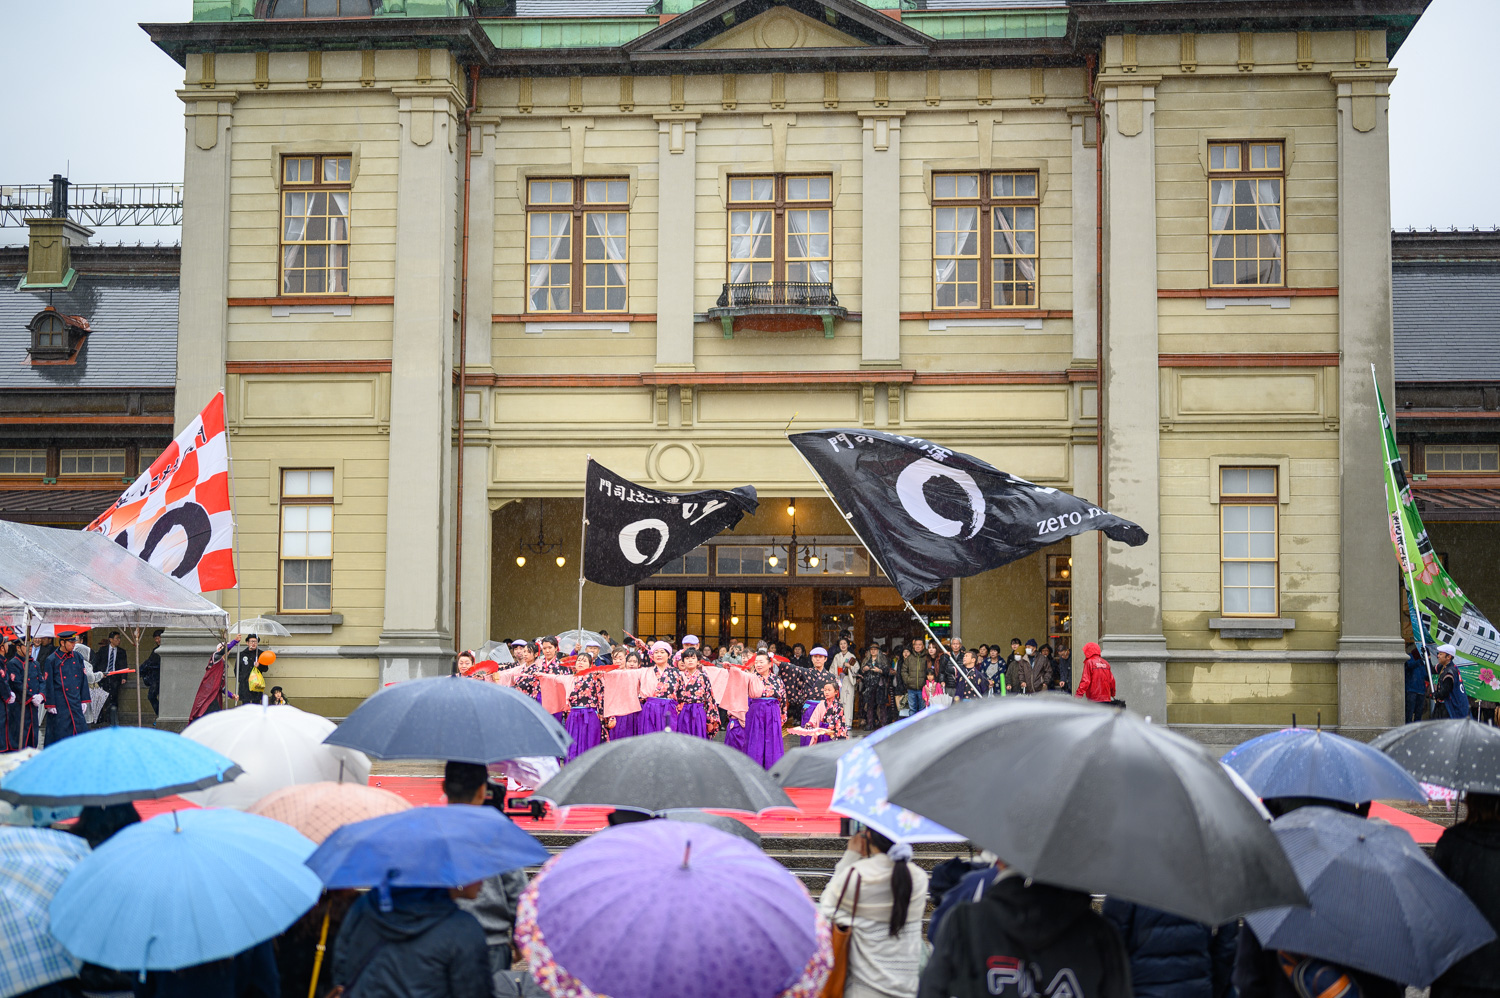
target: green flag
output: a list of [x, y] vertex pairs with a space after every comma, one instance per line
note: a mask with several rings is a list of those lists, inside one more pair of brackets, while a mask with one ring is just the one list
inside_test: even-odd
[[1390, 535], [1408, 587], [1415, 635], [1434, 644], [1452, 644], [1459, 652], [1458, 663], [1468, 697], [1500, 702], [1500, 667], [1500, 631], [1471, 603], [1439, 562], [1419, 514], [1397, 450], [1393, 426], [1376, 383], [1375, 392], [1382, 422], [1384, 455], [1386, 463], [1385, 487]]

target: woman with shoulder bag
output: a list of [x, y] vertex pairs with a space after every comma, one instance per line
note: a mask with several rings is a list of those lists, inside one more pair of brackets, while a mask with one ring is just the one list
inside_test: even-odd
[[[831, 879], [819, 899], [819, 910], [835, 929], [835, 968], [823, 998], [914, 998], [917, 992], [922, 952], [921, 919], [926, 906], [928, 875], [912, 861], [911, 845], [895, 843], [879, 833], [867, 829], [852, 835]], [[845, 953], [839, 953], [841, 934], [847, 936]]]

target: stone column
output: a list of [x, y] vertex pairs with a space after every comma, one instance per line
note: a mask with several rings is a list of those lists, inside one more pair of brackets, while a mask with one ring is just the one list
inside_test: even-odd
[[1373, 363], [1388, 403], [1394, 396], [1389, 190], [1388, 87], [1395, 71], [1383, 68], [1330, 74], [1337, 88], [1338, 126], [1339, 321], [1341, 356], [1339, 413], [1341, 478], [1340, 636], [1338, 653], [1340, 731], [1357, 737], [1400, 724], [1403, 718], [1404, 648], [1400, 634], [1396, 570], [1385, 520], [1383, 452], [1371, 374]]
[[1072, 260], [1073, 366], [1085, 366], [1096, 360], [1098, 300], [1096, 284], [1098, 163], [1096, 145], [1085, 145], [1087, 134], [1095, 131], [1095, 119], [1092, 107], [1069, 108], [1072, 122], [1071, 164]]
[[417, 88], [399, 94], [401, 134], [398, 173], [392, 355], [384, 613], [379, 653], [382, 683], [449, 673], [452, 654], [450, 598], [452, 496], [451, 483], [455, 262], [457, 188], [461, 165], [454, 108], [442, 91]]
[[[492, 521], [488, 493], [490, 481], [490, 446], [487, 430], [491, 389], [469, 387], [463, 404], [466, 438], [463, 472], [463, 482], [460, 646], [474, 649], [489, 639], [492, 570], [491, 557]], [[471, 120], [467, 307], [465, 331], [467, 368], [470, 375], [494, 373], [492, 350], [492, 316], [494, 309], [495, 193], [494, 166], [500, 118], [475, 115]]]
[[692, 370], [694, 365], [694, 320], [696, 148], [696, 127], [700, 116], [691, 114], [667, 114], [655, 116], [659, 127], [658, 179], [657, 340], [656, 369]]
[[[234, 93], [180, 90], [185, 106], [186, 135], [183, 192], [184, 205], [179, 303], [177, 364], [174, 423], [177, 432], [200, 413], [211, 397], [226, 384], [230, 185]], [[162, 720], [186, 722], [205, 666], [216, 642], [191, 629], [173, 629], [163, 638], [160, 701]], [[209, 594], [209, 598], [233, 610], [232, 593]], [[231, 422], [238, 416], [235, 398], [226, 398]]]
[[1105, 112], [1104, 227], [1104, 280], [1105, 354], [1101, 359], [1101, 413], [1105, 432], [1104, 478], [1101, 490], [1105, 508], [1140, 524], [1151, 536], [1144, 546], [1132, 548], [1106, 540], [1101, 645], [1114, 668], [1121, 696], [1133, 710], [1163, 722], [1166, 716], [1165, 641], [1162, 632], [1160, 568], [1158, 305], [1157, 300], [1156, 210], [1154, 163], [1154, 86], [1160, 78], [1108, 74], [1097, 79]]
[[859, 112], [863, 124], [862, 193], [861, 363], [865, 366], [892, 366], [900, 363], [900, 232], [901, 120], [903, 112], [877, 110]]
[[[1069, 634], [1074, 655], [1074, 669], [1075, 681], [1082, 664], [1081, 650], [1082, 644], [1100, 639], [1099, 533], [1090, 532], [1073, 537], [1071, 544], [1071, 621]], [[1085, 443], [1075, 440], [1072, 449], [1072, 468], [1073, 494], [1090, 501], [1098, 502], [1097, 446], [1092, 442]]]

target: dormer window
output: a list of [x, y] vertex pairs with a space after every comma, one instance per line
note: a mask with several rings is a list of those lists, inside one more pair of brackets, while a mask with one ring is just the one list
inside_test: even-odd
[[32, 363], [70, 363], [76, 359], [77, 353], [90, 330], [88, 323], [82, 317], [66, 315], [50, 306], [35, 316], [28, 325], [31, 335], [30, 357]]
[[294, 18], [370, 17], [382, 6], [381, 0], [270, 0], [266, 16], [273, 19]]

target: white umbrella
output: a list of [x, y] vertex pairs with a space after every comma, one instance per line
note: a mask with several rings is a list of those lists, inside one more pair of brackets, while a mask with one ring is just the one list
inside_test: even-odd
[[515, 662], [514, 657], [505, 643], [491, 640], [485, 642], [477, 651], [478, 661], [493, 661], [501, 665], [509, 665]]
[[263, 616], [257, 616], [234, 623], [229, 628], [227, 633], [234, 635], [242, 635], [275, 636], [290, 637], [291, 633], [286, 627], [274, 620]]
[[325, 737], [336, 729], [332, 721], [287, 705], [249, 705], [206, 715], [188, 726], [182, 734], [232, 759], [245, 771], [234, 781], [182, 795], [200, 806], [246, 809], [271, 792], [293, 784], [333, 781], [367, 784], [371, 766], [368, 756], [350, 749], [322, 744]]

